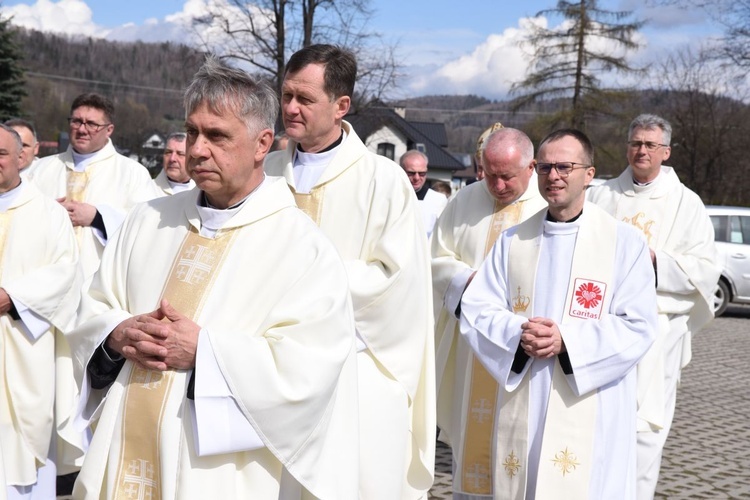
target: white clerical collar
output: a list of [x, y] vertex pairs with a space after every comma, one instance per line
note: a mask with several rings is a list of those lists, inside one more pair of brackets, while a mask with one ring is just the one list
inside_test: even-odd
[[342, 129], [342, 139], [338, 145], [323, 152], [315, 153], [310, 153], [301, 151], [296, 147], [294, 151], [293, 172], [295, 184], [295, 191], [299, 193], [309, 193], [338, 152], [345, 140], [347, 135], [345, 130]]
[[16, 187], [4, 193], [0, 194], [0, 212], [6, 212], [12, 205], [17, 196], [22, 192], [25, 185], [22, 180], [21, 183]]
[[189, 180], [184, 183], [177, 182], [172, 180], [167, 177], [167, 181], [172, 189], [174, 195], [175, 194], [192, 189], [194, 187], [192, 182]]
[[[197, 202], [197, 209], [201, 222], [200, 235], [206, 237], [213, 238], [220, 229], [235, 215], [239, 212], [246, 201], [253, 195], [261, 190], [266, 183], [266, 177], [264, 173], [263, 181], [250, 193], [238, 203], [226, 209], [222, 209], [211, 207], [202, 191]], [[201, 199], [205, 200], [206, 206], [201, 206]]]
[[634, 186], [643, 187], [649, 186], [654, 184], [660, 179], [661, 175], [661, 167], [658, 172], [656, 177], [650, 181], [644, 183], [640, 182], [633, 177], [633, 182]]
[[104, 154], [105, 149], [107, 149], [106, 146], [101, 149], [91, 153], [82, 154], [77, 152], [71, 147], [74, 165], [74, 171], [79, 172], [85, 171], [86, 167], [98, 158], [99, 156]]

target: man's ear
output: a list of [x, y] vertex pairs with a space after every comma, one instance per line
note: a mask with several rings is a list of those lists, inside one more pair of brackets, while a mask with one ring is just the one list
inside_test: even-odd
[[258, 147], [256, 148], [255, 157], [254, 157], [256, 162], [262, 162], [265, 157], [268, 153], [273, 143], [274, 135], [273, 131], [270, 129], [265, 129], [260, 132], [258, 139]]
[[342, 119], [348, 113], [351, 106], [351, 97], [347, 96], [342, 96], [336, 99], [337, 110], [335, 115], [336, 119]]
[[663, 156], [662, 161], [663, 162], [668, 160], [671, 154], [671, 147], [667, 146], [669, 147], [664, 148], [664, 152]]

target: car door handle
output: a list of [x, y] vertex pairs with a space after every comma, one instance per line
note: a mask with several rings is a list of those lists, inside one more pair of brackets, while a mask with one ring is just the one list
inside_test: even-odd
[[746, 259], [747, 257], [747, 255], [745, 254], [738, 253], [731, 255], [732, 258], [739, 259]]

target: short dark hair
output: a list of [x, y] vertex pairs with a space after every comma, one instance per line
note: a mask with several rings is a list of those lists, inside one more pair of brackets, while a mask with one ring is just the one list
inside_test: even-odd
[[590, 166], [594, 166], [594, 148], [592, 142], [585, 133], [579, 130], [570, 128], [566, 128], [557, 130], [549, 134], [541, 141], [537, 151], [538, 151], [547, 143], [554, 142], [568, 136], [572, 137], [578, 141], [582, 147], [586, 157], [586, 161]]
[[320, 64], [324, 66], [324, 90], [333, 100], [343, 96], [353, 96], [357, 72], [357, 62], [353, 53], [345, 49], [329, 44], [315, 44], [301, 49], [293, 54], [287, 63], [284, 75], [298, 72], [310, 64]]
[[165, 143], [169, 142], [170, 140], [174, 140], [178, 142], [185, 142], [186, 140], [187, 134], [184, 132], [171, 132], [167, 137], [165, 141]]
[[109, 123], [113, 123], [115, 116], [114, 104], [109, 98], [95, 93], [84, 93], [75, 98], [71, 106], [71, 115], [75, 109], [84, 106], [94, 108], [103, 112]]
[[36, 142], [37, 138], [37, 133], [34, 125], [32, 122], [19, 118], [13, 118], [4, 122], [4, 125], [15, 128], [20, 127], [28, 129], [32, 134]]

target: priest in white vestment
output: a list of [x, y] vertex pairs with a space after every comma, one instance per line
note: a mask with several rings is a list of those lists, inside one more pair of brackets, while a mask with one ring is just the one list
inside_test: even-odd
[[[594, 176], [592, 145], [584, 133], [568, 129], [551, 133], [540, 145], [536, 165], [540, 192], [550, 206], [503, 233], [467, 289], [462, 300], [461, 334], [477, 357], [499, 385], [497, 427], [493, 437], [492, 494], [473, 498], [544, 500], [566, 498], [598, 500], [608, 498], [635, 499], [636, 391], [635, 366], [655, 339], [657, 326], [653, 272], [646, 243], [638, 232], [616, 220], [594, 205], [584, 203], [586, 187]], [[490, 471], [479, 464], [467, 469], [463, 482], [477, 484], [490, 481]], [[477, 407], [476, 418], [486, 417]]]
[[638, 440], [638, 498], [644, 500], [653, 499], [658, 480], [662, 451], [672, 423], [681, 371], [691, 359], [691, 337], [713, 319], [712, 297], [720, 275], [716, 259], [713, 226], [700, 198], [680, 182], [673, 168], [662, 165], [670, 156], [671, 125], [661, 117], [645, 114], [637, 117], [630, 125], [627, 154], [629, 165], [620, 176], [592, 189], [588, 195], [590, 200], [615, 217], [637, 228], [647, 239], [656, 276], [656, 289], [659, 314], [659, 337], [638, 368], [639, 427]]
[[170, 134], [167, 138], [165, 148], [163, 152], [163, 167], [161, 171], [154, 180], [157, 187], [167, 196], [195, 188], [195, 183], [190, 177], [186, 167], [186, 134], [182, 132], [176, 132]]
[[418, 205], [423, 217], [424, 224], [427, 231], [427, 238], [429, 239], [434, 229], [436, 221], [444, 209], [447, 203], [447, 198], [446, 196], [431, 189], [426, 182], [428, 171], [428, 158], [426, 154], [418, 150], [409, 150], [401, 156], [399, 163], [404, 170], [413, 188], [418, 200]]
[[356, 499], [358, 464], [356, 374], [352, 311], [345, 269], [333, 245], [297, 207], [283, 179], [264, 177], [263, 160], [271, 146], [278, 103], [272, 88], [209, 57], [185, 93], [188, 169], [199, 188], [134, 207], [104, 252], [101, 267], [81, 308], [81, 323], [72, 336], [76, 367], [83, 383], [80, 421], [84, 424], [98, 418], [93, 440], [72, 495], [78, 499], [122, 498], [195, 499]]
[[360, 414], [360, 499], [367, 500], [424, 498], [433, 482], [435, 435], [434, 353], [429, 261], [426, 237], [414, 192], [401, 168], [386, 158], [369, 152], [349, 123], [342, 121], [350, 106], [356, 74], [356, 60], [351, 53], [329, 45], [314, 45], [295, 53], [288, 63], [282, 89], [282, 113], [286, 132], [290, 139], [286, 150], [268, 155], [266, 173], [283, 176], [294, 193], [297, 204], [307, 213], [333, 242], [344, 261], [347, 271], [356, 324]]
[[[160, 192], [154, 185], [146, 168], [134, 161], [116, 152], [110, 138], [114, 130], [114, 104], [101, 94], [81, 94], [73, 100], [69, 122], [70, 147], [63, 153], [42, 158], [34, 171], [33, 181], [45, 195], [57, 199], [68, 212], [70, 221], [75, 231], [80, 253], [79, 265], [83, 275], [83, 288], [88, 287], [99, 265], [101, 255], [108, 238], [114, 234], [128, 212], [136, 203], [160, 196]], [[77, 393], [68, 345], [63, 337], [58, 336], [56, 347], [57, 353], [57, 412], [62, 440], [58, 444], [59, 472], [63, 474], [77, 471], [82, 461], [87, 437], [73, 433], [69, 423]]]
[[[547, 204], [539, 193], [534, 166], [534, 149], [530, 139], [521, 131], [505, 127], [490, 135], [483, 150], [484, 179], [460, 190], [450, 202], [438, 220], [432, 239], [433, 294], [436, 319], [436, 369], [438, 385], [438, 425], [441, 430], [441, 439], [452, 446], [454, 470], [452, 485], [455, 498], [491, 495], [491, 481], [477, 487], [463, 481], [470, 468], [481, 462], [486, 468], [493, 461], [491, 445], [497, 418], [497, 406], [489, 406], [488, 401], [495, 401], [499, 386], [472, 354], [467, 344], [460, 338], [458, 322], [461, 296], [502, 231], [515, 225], [541, 210]], [[472, 418], [478, 411], [485, 413], [487, 418]]]
[[38, 164], [39, 143], [37, 137], [36, 128], [32, 122], [19, 118], [12, 118], [4, 123], [14, 129], [20, 136], [22, 143], [22, 150], [20, 168], [20, 175], [23, 180], [32, 180], [34, 173]]
[[0, 125], [0, 354], [0, 461], [1, 465], [0, 498], [19, 499], [41, 499], [54, 498], [56, 494], [56, 470], [54, 448], [57, 433], [54, 426], [55, 374], [55, 330], [66, 331], [73, 319], [80, 295], [80, 276], [77, 272], [78, 250], [66, 211], [53, 200], [45, 196], [31, 183], [21, 180], [19, 173], [22, 142], [16, 131], [5, 125]]

